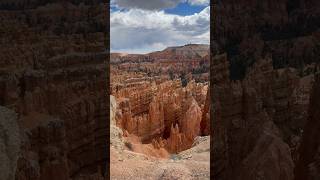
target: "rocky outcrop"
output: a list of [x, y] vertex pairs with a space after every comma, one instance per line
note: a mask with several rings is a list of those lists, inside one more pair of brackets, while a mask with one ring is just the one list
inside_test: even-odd
[[191, 147], [194, 142], [194, 140], [200, 133], [201, 110], [196, 101], [192, 98], [185, 104], [189, 104], [189, 106], [183, 118], [179, 123], [180, 124], [171, 124], [170, 137], [165, 141], [165, 145], [168, 151], [172, 153], [177, 153], [187, 149]]
[[320, 98], [319, 94], [320, 90], [320, 75], [318, 74], [315, 79], [316, 79], [313, 88], [310, 98], [309, 112], [308, 116], [308, 120], [303, 130], [303, 135], [301, 140], [301, 144], [299, 150], [299, 159], [296, 164], [295, 171], [295, 179], [298, 180], [302, 179], [311, 180], [320, 179], [319, 152], [320, 143], [319, 140], [319, 123], [320, 113], [319, 109], [320, 105]]
[[[210, 70], [206, 67], [209, 63], [208, 46], [203, 45], [187, 45], [183, 47], [169, 48], [163, 51], [151, 53], [146, 55], [112, 54], [111, 79], [112, 81], [111, 86], [112, 92], [119, 104], [119, 112], [117, 118], [117, 124], [124, 132], [125, 139], [132, 144], [129, 149], [148, 154], [156, 154], [150, 151], [159, 151], [163, 155], [162, 149], [170, 153], [177, 153], [191, 147], [195, 138], [202, 133], [200, 122], [202, 121], [203, 130], [208, 136], [209, 128], [209, 108], [208, 85], [205, 78], [202, 79], [201, 74], [206, 73]], [[150, 150], [149, 144], [152, 144], [154, 150]], [[175, 57], [175, 59], [165, 59], [169, 57]], [[202, 53], [204, 57], [199, 57]], [[193, 72], [187, 74], [186, 72]]]
[[149, 106], [149, 116], [150, 128], [153, 132], [152, 134], [150, 131], [150, 135], [153, 136], [158, 134], [164, 130], [164, 104], [161, 100], [159, 96], [156, 96], [152, 101]]
[[[67, 159], [68, 151], [68, 145], [66, 135], [66, 131], [65, 126], [63, 121], [54, 118], [49, 116], [43, 115], [44, 116], [39, 115], [38, 117], [35, 116], [27, 118], [38, 118], [41, 124], [31, 124], [27, 129], [25, 140], [22, 145], [22, 156], [19, 158], [17, 171], [16, 178], [27, 179], [27, 178], [40, 179], [45, 179], [49, 177], [53, 179], [68, 179], [69, 175], [69, 168]], [[32, 173], [29, 174], [30, 170]]]
[[[137, 92], [133, 92], [129, 98], [118, 98], [120, 111], [117, 120], [118, 125], [129, 133], [137, 136], [145, 143], [153, 142], [155, 148], [164, 147], [170, 152], [176, 153], [191, 147], [194, 138], [200, 134], [200, 126], [202, 115], [202, 110], [199, 105], [200, 103], [204, 108], [206, 93], [207, 89], [202, 85], [191, 81], [186, 88], [181, 88], [181, 81], [169, 81], [156, 85], [152, 85], [151, 88], [147, 86], [145, 89], [136, 88]], [[138, 113], [132, 106], [133, 102], [140, 109], [145, 109]], [[149, 93], [144, 93], [144, 95], [140, 95], [140, 92], [151, 92], [147, 95]], [[199, 100], [197, 101], [194, 97], [195, 97]], [[131, 98], [132, 96], [137, 98]], [[150, 96], [152, 100], [150, 102]]]
[[123, 134], [122, 130], [116, 125], [116, 121], [118, 110], [118, 106], [116, 100], [114, 96], [110, 96], [110, 146], [111, 146], [118, 149], [123, 149], [123, 145], [124, 146], [122, 138]]
[[[69, 179], [103, 177], [107, 159], [106, 154], [108, 132], [106, 120], [108, 119], [107, 103], [108, 99], [105, 90], [108, 81], [105, 64], [107, 57], [104, 45], [104, 28], [106, 21], [104, 14], [106, 5], [97, 1], [91, 4], [85, 3], [79, 4], [72, 1], [66, 2], [51, 1], [51, 3], [34, 1], [30, 2], [20, 1], [17, 5], [15, 1], [11, 3], [0, 3], [1, 32], [4, 32], [1, 43], [0, 94], [0, 105], [16, 111], [20, 129], [23, 139], [20, 149], [20, 156], [17, 162], [16, 179]], [[29, 8], [21, 11], [21, 7], [16, 7], [23, 4]]]
[[[209, 69], [210, 65], [209, 60], [209, 46], [200, 44], [191, 44], [179, 47], [170, 47], [162, 51], [153, 52], [148, 54], [127, 54], [111, 53], [111, 74], [115, 74], [114, 78], [111, 78], [111, 88], [117, 82], [121, 81], [126, 83], [126, 89], [132, 86], [142, 83], [146, 84], [151, 81], [156, 80], [157, 83], [175, 79], [178, 78], [193, 80], [197, 82], [209, 82]], [[122, 71], [122, 76], [118, 73]], [[130, 85], [127, 83], [131, 82]]]
[[190, 106], [187, 109], [186, 113], [184, 115], [183, 119], [179, 122], [181, 129], [180, 127], [181, 130], [185, 135], [188, 140], [189, 138], [189, 141], [193, 142], [194, 138], [200, 134], [200, 124], [202, 115], [201, 108], [199, 107], [197, 102], [191, 97], [185, 102]]
[[316, 123], [311, 120], [316, 111], [311, 111], [314, 101], [310, 97], [312, 86], [316, 86], [313, 80], [314, 74], [318, 72], [319, 43], [319, 1], [290, 1], [284, 0], [276, 1], [272, 0], [264, 1], [237, 1], [227, 0], [216, 2], [212, 21], [214, 25], [212, 43], [218, 45], [211, 50], [218, 54], [212, 58], [211, 68], [212, 78], [211, 104], [213, 115], [213, 155], [213, 174], [215, 179], [317, 179], [319, 175], [317, 157]]
[[18, 118], [16, 113], [2, 106], [0, 106], [0, 162], [1, 160], [0, 169], [1, 179], [7, 180], [14, 179], [15, 177], [15, 173], [17, 169], [17, 161], [19, 157], [21, 140], [20, 133], [20, 131], [17, 120]]
[[159, 60], [160, 59], [185, 59], [183, 60], [189, 59], [193, 59], [206, 56], [209, 52], [209, 45], [201, 44], [189, 44], [187, 45], [175, 47], [169, 47], [163, 50], [164, 51], [153, 52], [149, 54], [147, 55], [149, 55], [151, 59]]
[[[313, 75], [299, 79], [298, 72], [291, 68], [275, 70], [272, 66], [272, 61], [269, 59], [261, 59], [253, 65], [244, 80], [240, 81], [230, 81], [228, 75], [229, 69], [226, 55], [221, 55], [214, 58], [213, 69], [217, 71], [213, 76], [213, 94], [211, 98], [213, 110], [213, 120], [214, 126], [213, 133], [213, 152], [217, 155], [213, 157], [214, 174], [214, 178], [223, 179], [255, 179], [259, 178], [272, 179], [294, 179], [293, 173], [294, 163], [296, 159], [297, 139], [301, 138], [301, 130], [307, 121], [307, 109], [305, 106], [309, 103], [308, 94], [313, 83], [312, 79]], [[297, 109], [301, 111], [297, 114]]]
[[[266, 122], [268, 123], [262, 125], [262, 131], [254, 146], [252, 150], [242, 161], [236, 169], [234, 174], [238, 176], [233, 179], [241, 179], [243, 180], [248, 179], [252, 179], [252, 180], [261, 178], [264, 179], [280, 179], [278, 180], [286, 179], [290, 180], [293, 179], [293, 168], [294, 166], [290, 152], [289, 146], [280, 138], [280, 135], [275, 125], [270, 122]], [[234, 176], [229, 177], [233, 178]]]
[[275, 68], [293, 67], [300, 69], [313, 62], [318, 62], [319, 53], [319, 47], [316, 45], [319, 40], [319, 1], [313, 0], [292, 0], [294, 1], [282, 0], [278, 1], [270, 0], [262, 2], [257, 0], [249, 1], [242, 0], [238, 1], [226, 0], [228, 1], [216, 1], [214, 13], [212, 20], [214, 24], [214, 37], [219, 47], [219, 51], [228, 53], [229, 57], [231, 71], [230, 75], [232, 79], [244, 79], [248, 67], [260, 58], [268, 54], [272, 56], [273, 64]]
[[210, 135], [210, 125], [211, 127], [210, 118], [210, 105], [211, 107], [210, 98], [210, 89], [208, 89], [206, 97], [206, 99], [202, 114], [201, 123], [200, 122], [201, 134], [204, 135]]

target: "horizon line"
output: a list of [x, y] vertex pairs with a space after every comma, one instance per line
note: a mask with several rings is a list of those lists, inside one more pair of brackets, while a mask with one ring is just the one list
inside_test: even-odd
[[127, 51], [128, 52], [120, 51], [116, 51], [110, 50], [110, 53], [115, 53], [124, 54], [139, 55], [144, 55], [149, 54], [155, 52], [163, 51], [168, 48], [181, 47], [189, 45], [206, 45], [210, 46], [210, 42], [209, 44], [203, 43], [190, 43], [182, 45], [168, 46], [161, 50], [157, 50], [143, 53], [130, 53]]

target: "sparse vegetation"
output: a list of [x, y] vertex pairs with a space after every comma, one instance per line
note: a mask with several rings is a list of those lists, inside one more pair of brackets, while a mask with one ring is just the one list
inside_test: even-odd
[[177, 154], [171, 154], [170, 157], [170, 159], [175, 160], [173, 161], [179, 160], [182, 158]]
[[126, 142], [124, 143], [125, 145], [129, 150], [133, 150], [133, 146], [130, 142]]
[[169, 69], [169, 76], [172, 81], [174, 78], [174, 74], [172, 69]]
[[186, 77], [186, 73], [184, 72], [182, 72], [180, 76], [181, 82], [182, 83], [182, 87], [186, 87], [188, 83], [188, 81]]

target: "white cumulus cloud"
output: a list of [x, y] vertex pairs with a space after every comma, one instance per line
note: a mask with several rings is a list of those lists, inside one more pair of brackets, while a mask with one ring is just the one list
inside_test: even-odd
[[133, 8], [149, 10], [159, 10], [168, 8], [172, 8], [176, 6], [181, 2], [185, 0], [111, 0], [111, 4], [115, 6], [117, 6], [121, 8], [125, 8], [129, 9]]
[[198, 5], [202, 6], [202, 5], [206, 6], [209, 5], [210, 1], [208, 0], [188, 0], [188, 3], [192, 5]]
[[111, 40], [111, 51], [134, 53], [145, 53], [157, 50], [161, 50], [169, 46], [183, 45], [189, 43], [198, 43], [209, 44], [210, 34], [209, 32], [210, 28], [210, 7], [208, 6], [198, 13], [187, 16], [182, 16], [171, 14], [167, 14], [163, 11], [153, 11], [138, 9], [131, 9], [124, 11], [115, 11], [111, 12], [110, 26]]
[[209, 4], [209, 0], [111, 0], [111, 6], [120, 8], [133, 9], [155, 10], [161, 10], [175, 7], [180, 3], [188, 2], [191, 5], [204, 6], [208, 6]]

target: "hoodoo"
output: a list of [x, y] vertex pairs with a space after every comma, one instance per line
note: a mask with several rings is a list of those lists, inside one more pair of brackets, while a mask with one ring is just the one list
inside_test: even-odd
[[[168, 168], [173, 171], [169, 173], [171, 178], [173, 172], [179, 172], [191, 177], [189, 170], [196, 168], [195, 164], [202, 166], [205, 172], [202, 176], [208, 178], [209, 160], [209, 131], [208, 127], [209, 123], [209, 108], [210, 104], [208, 96], [208, 87], [209, 55], [208, 57], [209, 46], [205, 45], [185, 45], [187, 46], [167, 48], [163, 51], [142, 55], [129, 55], [121, 56], [114, 54], [111, 59], [111, 94], [117, 105], [115, 120], [118, 127], [124, 133], [121, 139], [124, 143], [123, 150], [112, 148], [112, 151], [117, 157], [124, 156], [117, 153], [135, 153], [134, 158], [143, 168], [146, 164], [152, 164], [156, 161], [161, 161], [159, 169], [164, 168], [170, 160], [174, 160], [178, 169], [172, 167]], [[200, 158], [194, 150], [198, 148], [202, 149], [205, 156]], [[117, 170], [112, 167], [111, 172], [112, 177], [120, 177]], [[118, 162], [112, 161], [111, 166], [119, 167]], [[131, 170], [136, 169], [130, 165], [126, 164], [125, 167]], [[144, 156], [147, 160], [138, 160], [140, 156]], [[188, 161], [187, 157], [191, 158], [194, 154], [196, 158]], [[186, 165], [185, 160], [195, 165]], [[127, 158], [123, 157], [127, 163], [131, 162]], [[201, 165], [199, 165], [200, 161], [206, 161]], [[201, 135], [208, 135], [203, 137], [200, 142]], [[139, 171], [141, 176], [146, 174]], [[158, 177], [159, 175], [153, 174]]]
[[[111, 62], [116, 62], [111, 65], [111, 83], [112, 94], [119, 105], [119, 114], [116, 118], [117, 123], [122, 130], [128, 132], [126, 140], [130, 141], [130, 136], [135, 136], [141, 144], [147, 144], [154, 145], [155, 149], [162, 147], [170, 153], [177, 153], [192, 147], [195, 138], [201, 134], [201, 132], [206, 130], [206, 135], [209, 135], [207, 127], [209, 119], [208, 108], [209, 104], [208, 99], [208, 79], [205, 80], [197, 78], [209, 72], [204, 72], [191, 74], [190, 81], [184, 77], [180, 78], [182, 74], [192, 69], [195, 64], [201, 61], [208, 63], [208, 56], [204, 56], [208, 51], [208, 46], [202, 45], [185, 45], [187, 46], [167, 48], [162, 52], [157, 52], [138, 56], [129, 54], [125, 56], [112, 56]], [[134, 62], [139, 62], [143, 57], [147, 60], [143, 63], [132, 64], [129, 67], [123, 66], [127, 61]], [[174, 75], [173, 68], [181, 67]], [[186, 58], [184, 59], [176, 60], [177, 56]], [[204, 123], [203, 130], [201, 130], [201, 122]], [[173, 58], [165, 61], [162, 60], [166, 58]], [[154, 68], [152, 71], [148, 68]]]

